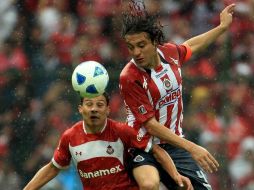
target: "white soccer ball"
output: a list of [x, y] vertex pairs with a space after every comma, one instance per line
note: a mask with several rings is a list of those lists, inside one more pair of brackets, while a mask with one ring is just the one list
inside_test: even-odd
[[105, 91], [109, 81], [109, 78], [107, 70], [105, 69], [103, 65], [95, 61], [86, 61], [81, 63], [74, 69], [74, 70], [72, 74], [72, 83], [73, 89], [79, 93], [81, 97], [86, 97], [90, 98], [98, 96], [103, 94]]

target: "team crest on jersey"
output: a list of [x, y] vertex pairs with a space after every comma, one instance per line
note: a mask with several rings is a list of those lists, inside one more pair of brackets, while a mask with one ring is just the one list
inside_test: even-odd
[[112, 146], [109, 145], [107, 148], [107, 151], [106, 152], [111, 155], [112, 154], [114, 153], [114, 148], [113, 150]]
[[136, 162], [141, 162], [145, 160], [145, 158], [140, 155], [137, 155], [134, 159], [133, 161]]
[[168, 79], [166, 79], [168, 78], [164, 79], [163, 83], [163, 87], [167, 90], [171, 90], [173, 85], [172, 86], [172, 82]]
[[143, 114], [147, 113], [147, 111], [144, 106], [145, 105], [141, 105], [141, 107], [140, 105], [138, 109], [139, 113]]

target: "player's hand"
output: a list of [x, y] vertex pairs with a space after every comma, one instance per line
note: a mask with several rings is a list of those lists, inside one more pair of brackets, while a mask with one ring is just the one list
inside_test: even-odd
[[190, 180], [188, 180], [190, 179], [186, 177], [181, 175], [177, 172], [178, 173], [173, 176], [170, 177], [173, 177], [174, 181], [178, 184], [179, 188], [177, 189], [181, 190], [179, 189], [190, 190], [194, 190], [193, 186], [192, 185]]
[[225, 28], [223, 29], [227, 29], [230, 25], [232, 22], [234, 10], [236, 5], [235, 4], [231, 4], [229, 5], [225, 8], [224, 9], [220, 14], [220, 27]]
[[218, 170], [219, 164], [213, 156], [204, 148], [195, 144], [194, 143], [190, 151], [190, 152], [194, 160], [196, 160], [198, 163], [206, 172], [213, 173], [213, 172]]

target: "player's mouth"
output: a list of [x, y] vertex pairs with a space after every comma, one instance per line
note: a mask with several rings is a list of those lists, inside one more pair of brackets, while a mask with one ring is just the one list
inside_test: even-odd
[[101, 118], [98, 116], [92, 115], [94, 116], [90, 116], [91, 121], [92, 120], [97, 120]]
[[135, 62], [136, 60], [136, 63], [140, 64], [140, 63], [144, 62], [144, 58], [136, 58]]

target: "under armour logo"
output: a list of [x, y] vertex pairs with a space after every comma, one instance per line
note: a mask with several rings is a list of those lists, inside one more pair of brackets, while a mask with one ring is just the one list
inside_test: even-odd
[[82, 152], [75, 152], [76, 157], [78, 155], [82, 156], [80, 155], [82, 155]]

